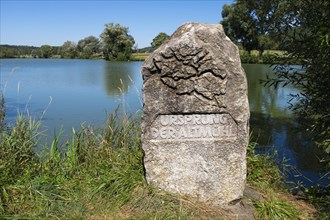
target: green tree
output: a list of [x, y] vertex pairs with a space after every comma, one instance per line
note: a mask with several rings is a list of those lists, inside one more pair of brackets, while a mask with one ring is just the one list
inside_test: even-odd
[[62, 46], [52, 46], [53, 53], [54, 57], [56, 54], [56, 56], [60, 56], [61, 54], [61, 52]]
[[53, 48], [49, 45], [42, 45], [39, 50], [40, 57], [43, 58], [50, 58], [53, 52]]
[[78, 57], [77, 56], [77, 47], [75, 43], [71, 41], [67, 41], [61, 46], [60, 55], [61, 53], [61, 58], [66, 58], [70, 59]]
[[103, 32], [100, 36], [101, 40], [101, 45], [104, 57], [107, 60], [129, 60], [130, 57], [132, 53], [134, 44], [135, 43], [134, 38], [130, 35], [128, 34], [129, 30], [128, 27], [121, 26], [120, 24], [116, 24], [110, 23], [105, 25], [105, 28]]
[[284, 18], [289, 15], [286, 14], [284, 0], [237, 0], [236, 2], [230, 5], [224, 4], [222, 11], [223, 20], [221, 22], [224, 28], [225, 32], [233, 41], [242, 45], [244, 49], [250, 53], [251, 50], [255, 49], [259, 51], [259, 56], [262, 56], [265, 49], [273, 49], [277, 46], [275, 40], [279, 31], [283, 26]]
[[276, 65], [277, 78], [268, 80], [265, 84], [269, 83], [275, 87], [280, 85], [285, 86], [290, 84], [299, 88], [301, 93], [293, 97], [297, 99], [293, 106], [294, 111], [302, 118], [301, 122], [305, 122], [304, 127], [312, 133], [318, 145], [324, 149], [330, 159], [330, 91], [329, 87], [330, 83], [330, 21], [330, 4], [328, 0], [308, 1], [310, 0], [299, 0], [295, 1], [288, 1], [287, 6], [287, 13], [291, 15], [291, 20], [286, 20], [287, 26], [281, 34], [282, 42], [281, 47], [286, 50], [289, 54], [286, 62], [295, 64], [298, 60], [301, 65], [297, 66], [287, 65]]
[[98, 54], [99, 52], [100, 54], [100, 44], [99, 39], [93, 36], [89, 36], [79, 41], [77, 45], [77, 49], [79, 54], [79, 58], [88, 59], [89, 59]]
[[153, 40], [151, 44], [151, 46], [153, 49], [154, 50], [155, 50], [170, 38], [170, 36], [163, 32], [162, 32], [158, 34]]
[[4, 45], [0, 45], [0, 58], [12, 58], [16, 57], [16, 55], [14, 49], [13, 49], [6, 47], [2, 46]]

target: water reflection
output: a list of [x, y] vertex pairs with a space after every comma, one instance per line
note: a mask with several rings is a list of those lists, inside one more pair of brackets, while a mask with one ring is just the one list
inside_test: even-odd
[[284, 88], [276, 89], [272, 87], [265, 87], [261, 84], [260, 80], [266, 80], [267, 76], [273, 77], [273, 71], [271, 67], [266, 65], [247, 64], [243, 66], [246, 72], [248, 79], [248, 87], [250, 110], [254, 112], [258, 112], [268, 114], [274, 117], [279, 116], [283, 117], [284, 116], [291, 117], [291, 113], [288, 108], [289, 104], [288, 102], [290, 94], [297, 94], [298, 90], [292, 87], [288, 86]]
[[250, 109], [251, 113], [250, 126], [252, 133], [252, 140], [258, 142], [258, 152], [263, 153], [275, 150], [278, 152], [278, 161], [288, 160], [285, 162], [297, 168], [288, 173], [289, 179], [302, 182], [306, 186], [310, 186], [319, 183], [323, 185], [327, 183], [326, 178], [322, 180], [318, 180], [320, 176], [324, 174], [323, 166], [319, 161], [322, 153], [311, 141], [306, 132], [300, 130], [297, 122], [289, 108], [288, 102], [290, 98], [290, 94], [294, 94], [299, 93], [297, 89], [288, 86], [283, 88], [276, 89], [262, 86], [260, 80], [266, 79], [266, 74], [273, 75], [272, 68], [266, 65], [244, 65], [248, 80]]
[[107, 62], [107, 63], [103, 65], [104, 70], [103, 68], [104, 85], [107, 95], [111, 96], [122, 95], [128, 91], [130, 87], [134, 82], [134, 75], [135, 70], [134, 63], [126, 62]]

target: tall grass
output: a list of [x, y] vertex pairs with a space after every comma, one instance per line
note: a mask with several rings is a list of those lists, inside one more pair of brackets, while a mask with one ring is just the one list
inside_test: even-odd
[[130, 199], [134, 187], [145, 185], [142, 162], [142, 152], [139, 137], [139, 126], [135, 125], [138, 121], [125, 119], [119, 122], [115, 115], [110, 115], [106, 126], [96, 132], [92, 127], [83, 127], [79, 133], [73, 130], [71, 140], [64, 143], [68, 149], [64, 154], [60, 149], [64, 147], [59, 144], [60, 134], [56, 135], [50, 145], [46, 145], [42, 155], [37, 155], [33, 150], [37, 145], [40, 134], [38, 130], [40, 123], [30, 119], [26, 119], [22, 116], [18, 116], [16, 124], [12, 127], [1, 132], [0, 163], [0, 214], [11, 215], [43, 216], [48, 215], [60, 217], [70, 212], [59, 212], [67, 205], [76, 203], [88, 210], [85, 206], [93, 201], [95, 196], [101, 200], [105, 199], [119, 207]]
[[316, 215], [316, 211], [313, 206], [303, 201], [296, 200], [290, 193], [290, 189], [288, 186], [286, 178], [287, 166], [285, 159], [279, 164], [276, 160], [276, 151], [271, 154], [256, 154], [255, 149], [258, 143], [252, 142], [248, 145], [247, 154], [247, 185], [256, 190], [261, 194], [263, 199], [253, 200], [256, 211], [255, 215], [257, 219], [267, 220], [280, 219], [286, 220], [287, 219], [314, 219]]
[[[43, 151], [38, 156], [34, 150], [42, 134], [39, 130], [41, 122], [19, 115], [15, 124], [1, 131], [0, 136], [0, 219], [93, 219], [229, 219], [228, 214], [220, 209], [203, 204], [186, 197], [175, 195], [161, 191], [146, 183], [144, 176], [143, 155], [140, 136], [141, 134], [139, 117], [120, 117], [115, 113], [108, 115], [106, 125], [101, 128], [96, 129], [91, 126], [82, 126], [80, 131], [72, 130], [72, 137], [65, 142], [61, 141], [61, 131], [54, 135], [52, 142], [46, 144]], [[260, 219], [271, 217], [279, 214], [295, 219], [297, 215], [296, 208], [289, 202], [279, 200], [275, 190], [268, 194], [266, 189], [277, 187], [280, 181], [279, 173], [274, 167], [274, 163], [268, 162], [270, 158], [255, 155], [251, 145], [248, 154], [248, 184], [253, 187], [258, 188], [264, 193], [266, 200], [254, 202], [259, 214]]]
[[[43, 151], [38, 156], [34, 150], [38, 143], [38, 139], [42, 134], [39, 130], [40, 122], [18, 116], [16, 123], [1, 132], [0, 157], [0, 219], [6, 218], [59, 219], [83, 219], [87, 218], [96, 219], [123, 219], [130, 218], [147, 219], [152, 218], [157, 219], [197, 217], [219, 215], [217, 211], [206, 209], [204, 205], [199, 205], [186, 199], [157, 190], [151, 186], [147, 185], [144, 177], [143, 154], [140, 137], [141, 132], [139, 118], [128, 117], [118, 118], [116, 113], [108, 115], [106, 125], [102, 128], [96, 129], [91, 126], [81, 127], [79, 133], [73, 129], [71, 139], [61, 144], [61, 132], [55, 134], [52, 143], [46, 144]], [[66, 147], [66, 151], [60, 150]]]
[[255, 202], [255, 204], [257, 211], [257, 215], [258, 219], [269, 220], [277, 219], [281, 219], [286, 220], [286, 219], [295, 220], [302, 219], [302, 216], [297, 209], [291, 204], [283, 199], [279, 198], [280, 197], [274, 194], [276, 193], [272, 193], [263, 201], [259, 201]]
[[261, 190], [270, 188], [275, 189], [283, 189], [283, 179], [284, 177], [280, 170], [274, 155], [272, 154], [256, 154], [255, 149], [258, 143], [251, 142], [247, 150], [247, 182], [253, 187], [255, 187]]
[[6, 114], [5, 103], [4, 96], [5, 95], [1, 94], [0, 107], [0, 133], [3, 130], [4, 126], [5, 112]]

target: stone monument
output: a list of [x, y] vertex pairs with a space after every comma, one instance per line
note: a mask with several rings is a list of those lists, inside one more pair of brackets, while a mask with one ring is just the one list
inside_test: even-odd
[[246, 151], [249, 135], [249, 111], [246, 76], [241, 65], [238, 49], [225, 34], [220, 24], [214, 24], [186, 23], [176, 30], [167, 43], [161, 46], [149, 56], [142, 66], [143, 84], [143, 97], [144, 103], [142, 121], [142, 146], [145, 153], [144, 161], [147, 181], [164, 190], [190, 196], [214, 205], [222, 205], [235, 204], [243, 195], [246, 177]]

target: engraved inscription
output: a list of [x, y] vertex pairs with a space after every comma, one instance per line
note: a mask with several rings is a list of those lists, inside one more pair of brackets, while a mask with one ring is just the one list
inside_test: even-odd
[[178, 140], [201, 139], [237, 139], [237, 126], [236, 124], [229, 114], [188, 114], [186, 115], [159, 115], [153, 124], [150, 129], [150, 134], [151, 140]]

